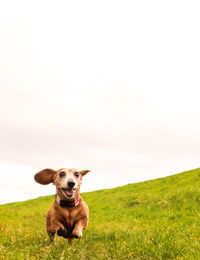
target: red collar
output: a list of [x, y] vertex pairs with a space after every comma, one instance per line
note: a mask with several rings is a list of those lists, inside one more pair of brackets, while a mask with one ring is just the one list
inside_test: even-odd
[[78, 197], [78, 199], [70, 201], [66, 200], [61, 200], [57, 194], [56, 199], [57, 203], [62, 207], [76, 207], [79, 203], [80, 197]]

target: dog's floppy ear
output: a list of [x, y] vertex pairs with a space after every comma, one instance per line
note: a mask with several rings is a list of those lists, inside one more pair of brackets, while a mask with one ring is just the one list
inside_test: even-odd
[[34, 177], [35, 181], [43, 185], [46, 185], [53, 182], [54, 180], [54, 176], [55, 178], [56, 171], [52, 169], [47, 169], [49, 168], [45, 169], [41, 171], [36, 174], [35, 175]]
[[89, 171], [90, 173], [90, 170], [82, 170], [78, 172], [82, 175], [80, 176], [82, 176], [86, 175]]

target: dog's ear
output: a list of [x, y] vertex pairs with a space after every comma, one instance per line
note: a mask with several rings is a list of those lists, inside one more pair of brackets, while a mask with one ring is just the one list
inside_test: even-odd
[[89, 171], [90, 173], [90, 170], [82, 170], [78, 172], [82, 175], [80, 176], [82, 176], [86, 175]]
[[47, 169], [49, 168], [45, 169], [41, 171], [36, 174], [35, 175], [34, 177], [35, 181], [39, 183], [39, 184], [46, 185], [53, 182], [54, 180], [54, 176], [55, 178], [56, 171], [52, 169]]

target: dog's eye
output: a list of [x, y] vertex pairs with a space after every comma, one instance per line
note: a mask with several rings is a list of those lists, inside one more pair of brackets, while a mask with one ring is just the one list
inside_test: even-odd
[[77, 177], [79, 177], [79, 172], [76, 172], [73, 174]]
[[60, 172], [59, 175], [61, 177], [65, 176], [65, 172]]

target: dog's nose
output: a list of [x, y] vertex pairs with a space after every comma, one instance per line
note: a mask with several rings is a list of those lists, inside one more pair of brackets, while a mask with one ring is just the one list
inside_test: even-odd
[[75, 186], [75, 182], [71, 181], [69, 181], [68, 184], [69, 188], [73, 188]]

